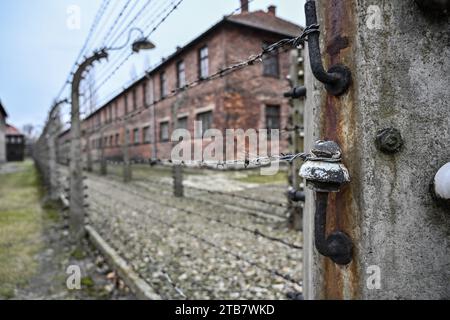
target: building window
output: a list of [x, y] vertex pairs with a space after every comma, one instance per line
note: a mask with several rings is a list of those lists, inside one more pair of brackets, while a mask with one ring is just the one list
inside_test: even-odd
[[161, 98], [165, 97], [167, 94], [167, 84], [165, 72], [164, 71], [160, 73], [160, 94]]
[[112, 147], [113, 145], [113, 136], [110, 136], [109, 141], [109, 146]]
[[128, 98], [126, 92], [124, 95], [124, 114], [127, 114], [128, 112]]
[[[266, 76], [274, 77], [278, 78], [279, 76], [279, 60], [278, 51], [275, 50], [267, 54], [263, 57], [263, 75]], [[268, 43], [264, 43], [263, 46], [264, 48], [268, 46]]]
[[134, 88], [132, 92], [133, 106], [133, 110], [136, 110], [138, 108], [137, 103], [137, 95], [136, 88]]
[[150, 143], [151, 141], [151, 136], [150, 127], [148, 126], [143, 128], [143, 139], [144, 143]]
[[269, 136], [268, 136], [270, 139], [270, 130], [275, 129], [280, 129], [280, 106], [278, 105], [270, 105], [266, 106], [266, 127], [269, 131]]
[[188, 118], [189, 117], [186, 116], [178, 118], [177, 123], [177, 128], [180, 129], [187, 129], [188, 125]]
[[153, 79], [148, 81], [147, 81], [145, 85], [146, 90], [146, 94], [144, 98], [145, 98], [146, 104], [147, 107], [153, 104], [154, 100], [154, 94]]
[[179, 61], [177, 64], [177, 87], [180, 88], [184, 87], [186, 84], [185, 70], [185, 66], [184, 61]]
[[160, 125], [160, 141], [163, 142], [169, 141], [169, 122], [161, 122]]
[[114, 118], [117, 119], [118, 117], [118, 106], [116, 101], [114, 104], [114, 115], [115, 113]]
[[144, 82], [142, 85], [143, 98], [142, 102], [143, 100], [143, 106], [146, 107], [148, 106], [147, 101], [147, 82]]
[[120, 135], [117, 133], [115, 136], [115, 145], [118, 146], [119, 146], [120, 139]]
[[203, 137], [205, 131], [211, 128], [212, 128], [212, 111], [207, 111], [209, 112], [205, 112], [197, 114], [196, 119], [196, 120], [200, 122], [201, 126], [197, 128], [196, 129], [197, 133], [196, 131], [195, 135], [198, 139], [199, 138]]
[[199, 50], [199, 77], [202, 78], [206, 78], [209, 74], [209, 55], [208, 48], [206, 45]]
[[133, 137], [134, 141], [133, 139], [134, 144], [138, 144], [140, 143], [139, 139], [140, 141], [139, 136], [139, 129], [137, 128], [133, 130]]

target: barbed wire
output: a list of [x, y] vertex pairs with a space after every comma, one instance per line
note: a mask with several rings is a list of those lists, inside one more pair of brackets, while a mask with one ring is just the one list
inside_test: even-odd
[[[270, 274], [281, 278], [288, 282], [292, 283], [296, 285], [301, 285], [301, 281], [297, 281], [290, 276], [286, 274], [282, 273], [277, 270], [267, 267], [256, 262], [248, 259], [243, 255], [236, 253], [217, 244], [203, 237], [189, 231], [183, 228], [170, 223], [156, 216], [149, 210], [144, 210], [133, 205], [125, 200], [120, 199], [116, 199], [112, 201], [119, 201], [125, 203], [135, 211], [145, 215], [149, 215], [157, 222], [168, 227], [176, 230], [187, 235], [196, 239], [201, 242], [206, 244], [216, 249], [234, 257], [235, 259], [243, 261], [257, 268]], [[96, 189], [95, 192], [99, 193], [106, 197], [110, 200], [110, 195]]]
[[103, 1], [97, 12], [89, 31], [88, 35], [72, 67], [71, 68], [68, 76], [62, 87], [58, 93], [55, 99], [55, 100], [59, 100], [66, 87], [70, 82], [70, 79], [79, 60], [85, 52], [85, 51], [90, 40], [91, 39], [96, 28], [104, 14], [111, 0], [103, 0]]
[[[93, 91], [95, 95], [96, 94], [102, 86], [112, 78], [117, 72], [130, 58], [133, 54], [133, 52], [130, 52], [122, 59], [116, 67], [114, 67], [110, 73], [106, 78], [102, 80], [95, 90]], [[147, 35], [147, 39], [153, 32], [155, 32], [158, 28], [178, 7], [184, 0], [178, 0], [178, 1], [166, 14], [153, 28], [151, 32]], [[170, 6], [169, 6], [165, 9], [167, 10]]]
[[[128, 60], [131, 56], [133, 54], [128, 54], [113, 70], [105, 79], [101, 81], [100, 85], [98, 87], [94, 92], [96, 92], [108, 81], [112, 78], [115, 74]], [[176, 3], [168, 14], [162, 18], [158, 24], [150, 32], [147, 36], [147, 38], [158, 28], [160, 24], [164, 22], [171, 13], [180, 5], [183, 0], [181, 0]], [[225, 19], [231, 16], [237, 12], [238, 10], [242, 10], [242, 5], [235, 9], [229, 14], [224, 17], [224, 19]], [[150, 23], [145, 26], [144, 29], [148, 29], [152, 23], [151, 21]], [[249, 4], [256, 0], [252, 0], [248, 1]], [[163, 10], [158, 17], [162, 15], [164, 12]], [[172, 1], [171, 5], [172, 5], [177, 1]]]
[[[135, 8], [137, 8], [140, 1], [134, 1], [133, 4], [128, 12], [124, 15], [122, 20], [120, 24], [118, 24], [118, 27], [110, 36], [111, 41], [109, 45], [106, 45], [106, 47], [112, 47], [112, 43], [119, 40], [120, 36], [127, 31], [128, 25], [122, 28], [122, 27], [127, 21], [133, 12]], [[138, 14], [140, 14], [145, 7], [145, 4], [144, 7], [140, 9], [137, 10]], [[147, 4], [148, 4], [150, 0], [147, 0]]]
[[117, 26], [118, 21], [119, 21], [130, 4], [131, 2], [131, 0], [127, 0], [127, 1], [124, 5], [121, 10], [112, 24], [110, 28], [106, 33], [102, 41], [103, 45], [105, 45], [106, 41], [110, 35], [111, 33]]
[[[292, 49], [292, 45], [296, 48], [302, 44], [306, 39], [307, 35], [309, 34], [319, 26], [317, 25], [306, 27], [300, 36], [293, 38], [283, 39], [266, 47], [258, 54], [251, 56], [247, 59], [220, 69], [216, 72], [207, 77], [202, 78], [200, 77], [186, 84], [185, 86], [173, 89], [165, 96], [156, 99], [152, 102], [127, 113], [122, 116], [100, 126], [97, 126], [91, 130], [102, 130], [118, 123], [123, 122], [136, 116], [156, 105], [164, 101], [174, 97], [181, 93], [199, 85], [199, 84], [222, 78], [246, 67], [252, 66], [263, 61], [263, 56], [275, 53], [276, 50], [288, 46]], [[120, 64], [112, 73], [116, 72], [121, 66]], [[285, 49], [286, 51], [290, 49]]]
[[[271, 219], [285, 219], [286, 217], [285, 215], [277, 214], [272, 211], [268, 211], [263, 208], [257, 208], [245, 206], [241, 203], [237, 206], [235, 201], [233, 202], [226, 202], [222, 199], [218, 202], [212, 201], [209, 197], [209, 200], [206, 200], [203, 198], [192, 196], [188, 196], [190, 198], [208, 205], [212, 205], [216, 206], [223, 205], [223, 202], [228, 205], [230, 205], [241, 209], [244, 208], [244, 213], [259, 219], [267, 219], [268, 217]], [[162, 182], [156, 182], [149, 179], [145, 179], [145, 183], [149, 183], [161, 188], [162, 185], [171, 186], [170, 184], [165, 184]], [[196, 191], [196, 190], [187, 185], [183, 185], [183, 188], [186, 189]], [[258, 199], [256, 199], [252, 202], [258, 202]], [[210, 194], [214, 194], [213, 190]], [[265, 214], [261, 215], [261, 213], [262, 212]]]
[[[158, 263], [164, 266], [161, 268], [156, 268], [157, 271], [161, 273], [169, 284], [175, 291], [179, 295], [187, 300], [187, 296], [176, 282], [172, 280], [172, 278], [166, 270], [167, 268], [165, 263], [158, 261]], [[134, 270], [142, 279], [145, 279], [149, 276], [143, 274], [142, 271], [133, 264], [131, 264]], [[126, 257], [126, 253], [119, 247], [115, 245], [115, 249], [121, 257]], [[110, 243], [112, 239], [110, 233], [102, 236]], [[131, 241], [135, 241], [126, 233], [122, 233], [122, 235]], [[99, 210], [90, 208], [90, 210], [99, 214], [104, 214]], [[156, 260], [147, 252], [145, 255], [150, 257], [154, 260]], [[110, 205], [112, 204], [108, 204], [110, 208], [114, 206]]]
[[[302, 247], [289, 242], [283, 239], [270, 236], [262, 232], [257, 229], [251, 229], [243, 226], [235, 225], [224, 220], [219, 218], [215, 218], [201, 214], [185, 208], [175, 207], [177, 209], [186, 213], [198, 216], [203, 218], [209, 221], [212, 221], [224, 224], [231, 228], [238, 229], [269, 240], [275, 242], [277, 242], [294, 249], [302, 249]], [[153, 197], [148, 197], [137, 192], [135, 192], [129, 189], [125, 189], [114, 184], [107, 182], [105, 182], [109, 185], [118, 189], [126, 191], [131, 193], [143, 199], [150, 201], [155, 202], [166, 207], [174, 208], [169, 204], [165, 203]]]

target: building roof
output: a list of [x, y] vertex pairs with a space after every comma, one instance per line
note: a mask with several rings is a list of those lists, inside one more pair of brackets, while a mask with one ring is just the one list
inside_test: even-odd
[[224, 18], [224, 20], [250, 27], [284, 35], [292, 37], [296, 37], [300, 35], [302, 28], [300, 26], [280, 18], [273, 14], [260, 10], [252, 12], [245, 12], [227, 17]]
[[1, 101], [0, 99], [0, 113], [2, 113], [4, 118], [8, 117], [8, 115], [4, 107], [3, 106], [2, 102]]
[[[224, 25], [229, 24], [251, 28], [277, 34], [288, 37], [294, 37], [299, 36], [303, 29], [302, 27], [263, 10], [257, 10], [259, 11], [245, 12], [229, 16], [224, 16], [222, 20], [221, 20], [181, 48], [180, 47], [172, 54], [162, 59], [161, 63], [145, 73], [149, 75], [156, 73], [166, 65], [175, 59], [181, 54], [203, 39], [207, 35], [215, 31]], [[105, 107], [124, 93], [131, 89], [148, 77], [145, 75], [132, 83], [125, 88], [119, 93], [110, 99], [100, 107], [85, 118], [88, 119], [97, 114]]]
[[23, 135], [17, 128], [9, 124], [6, 124], [6, 135]]

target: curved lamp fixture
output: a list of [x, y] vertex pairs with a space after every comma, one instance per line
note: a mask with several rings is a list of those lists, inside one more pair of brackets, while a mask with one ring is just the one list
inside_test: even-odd
[[122, 49], [126, 47], [130, 41], [132, 32], [136, 31], [140, 32], [141, 36], [132, 43], [132, 48], [133, 52], [137, 53], [141, 50], [147, 50], [155, 48], [155, 45], [146, 37], [145, 36], [142, 30], [138, 28], [131, 28], [129, 32], [127, 40], [124, 45], [118, 47], [112, 48], [107, 48], [107, 50], [118, 50]]

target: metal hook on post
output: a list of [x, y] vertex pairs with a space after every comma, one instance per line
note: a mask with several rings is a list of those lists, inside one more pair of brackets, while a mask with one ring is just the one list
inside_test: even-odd
[[[343, 95], [348, 89], [351, 83], [351, 78], [352, 78], [350, 69], [346, 66], [341, 64], [335, 64], [329, 68], [328, 73], [323, 66], [319, 42], [320, 32], [318, 29], [312, 29], [308, 35], [308, 46], [311, 68], [312, 72], [318, 81], [324, 83], [327, 92], [335, 96]], [[308, 0], [305, 5], [306, 25], [310, 26], [313, 25], [317, 25], [316, 5], [314, 0]]]
[[333, 141], [317, 141], [311, 151], [314, 156], [310, 157], [302, 166], [300, 170], [300, 176], [306, 179], [307, 186], [313, 189], [316, 193], [316, 200], [315, 204], [316, 208], [314, 222], [315, 244], [317, 251], [322, 255], [328, 257], [337, 264], [344, 265], [351, 263], [353, 247], [352, 241], [348, 235], [338, 229], [326, 237], [326, 215], [328, 203], [328, 196], [330, 192], [339, 192], [340, 186], [350, 181], [349, 172], [341, 162], [341, 148]]

